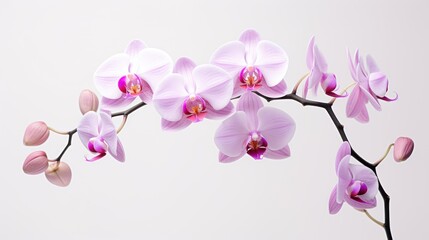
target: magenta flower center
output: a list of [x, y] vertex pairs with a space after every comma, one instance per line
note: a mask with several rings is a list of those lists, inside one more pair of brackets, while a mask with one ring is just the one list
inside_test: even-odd
[[90, 139], [88, 143], [88, 148], [91, 152], [96, 153], [105, 154], [108, 148], [108, 146], [104, 139], [100, 137], [94, 137]]
[[120, 78], [118, 82], [118, 87], [120, 91], [124, 93], [128, 96], [136, 96], [140, 94], [142, 92], [143, 88], [142, 80], [138, 75], [130, 73]]
[[204, 99], [197, 95], [191, 95], [184, 101], [183, 108], [183, 112], [187, 118], [194, 122], [198, 122], [203, 120], [207, 113], [206, 104], [204, 100]]
[[261, 72], [258, 68], [251, 66], [244, 68], [240, 73], [239, 79], [240, 83], [240, 87], [241, 87], [247, 90], [256, 90], [262, 86], [262, 81], [263, 77]]
[[263, 154], [264, 154], [267, 148], [267, 142], [259, 133], [255, 132], [253, 132], [249, 137], [249, 139], [246, 148], [247, 154], [248, 154], [256, 160], [260, 160], [263, 158]]
[[352, 182], [347, 189], [347, 194], [354, 200], [362, 202], [362, 201], [360, 198], [360, 196], [365, 194], [368, 190], [368, 188], [366, 184], [363, 182], [358, 180]]

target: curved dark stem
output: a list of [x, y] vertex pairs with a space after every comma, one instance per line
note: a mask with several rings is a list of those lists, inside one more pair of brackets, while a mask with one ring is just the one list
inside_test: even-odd
[[124, 111], [119, 112], [115, 113], [113, 113], [112, 112], [111, 117], [123, 116], [127, 116], [140, 108], [146, 105], [146, 103], [145, 102], [141, 102], [132, 107]]
[[[283, 96], [278, 98], [273, 98], [265, 96], [257, 92], [254, 93], [265, 99], [269, 102], [275, 100], [293, 100], [300, 103], [304, 106], [312, 106], [321, 108], [325, 109], [336, 127], [340, 135], [342, 140], [350, 143], [345, 132], [344, 127], [340, 122], [334, 112], [332, 108], [332, 103], [327, 103], [310, 100], [303, 98], [299, 96], [294, 92]], [[374, 172], [378, 179], [379, 187], [379, 191], [384, 201], [384, 227], [386, 235], [388, 240], [393, 240], [390, 225], [390, 198], [384, 189], [381, 183], [376, 170], [377, 165], [371, 163], [367, 161], [363, 158], [351, 147], [351, 155], [358, 161], [362, 164], [370, 169]]]
[[71, 145], [72, 140], [73, 136], [77, 131], [76, 127], [75, 129], [72, 130], [67, 133], [68, 135], [68, 141], [65, 147], [58, 157], [57, 156], [56, 161], [60, 161], [63, 156], [67, 150]]

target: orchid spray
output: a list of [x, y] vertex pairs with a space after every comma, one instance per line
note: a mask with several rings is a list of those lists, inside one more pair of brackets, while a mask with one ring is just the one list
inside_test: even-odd
[[[353, 57], [348, 53], [348, 62], [353, 83], [340, 92], [337, 83], [336, 75], [328, 71], [327, 61], [312, 36], [308, 44], [306, 64], [309, 70], [295, 85], [291, 92], [287, 94], [287, 87], [284, 77], [288, 68], [289, 60], [287, 53], [277, 44], [268, 40], [263, 40], [255, 30], [245, 30], [238, 39], [224, 44], [215, 51], [208, 63], [198, 65], [188, 57], [178, 58], [174, 65], [168, 54], [161, 50], [149, 48], [140, 40], [133, 40], [123, 52], [112, 56], [102, 63], [94, 73], [94, 83], [102, 97], [100, 101], [95, 93], [86, 89], [80, 94], [79, 107], [83, 116], [77, 127], [68, 131], [57, 131], [42, 121], [29, 124], [24, 134], [23, 143], [28, 146], [39, 146], [48, 140], [51, 132], [67, 136], [68, 142], [60, 154], [53, 158], [41, 150], [30, 153], [24, 161], [23, 172], [32, 175], [45, 173], [46, 178], [55, 185], [64, 187], [69, 185], [72, 177], [71, 168], [62, 160], [71, 145], [73, 136], [77, 133], [86, 150], [81, 157], [89, 162], [113, 158], [121, 162], [125, 161], [125, 148], [118, 137], [130, 114], [146, 105], [152, 104], [161, 117], [161, 129], [182, 131], [193, 124], [202, 124], [207, 120], [222, 120], [214, 136], [214, 141], [219, 150], [218, 161], [222, 163], [230, 163], [240, 159], [253, 159], [259, 161], [266, 159], [284, 159], [291, 156], [290, 143], [295, 133], [295, 122], [292, 117], [281, 109], [268, 106], [269, 102], [276, 100], [291, 100], [303, 105], [324, 109], [336, 127], [342, 142], [334, 162], [337, 180], [330, 196], [327, 192], [329, 214], [336, 214], [346, 202], [350, 207], [366, 214], [369, 218], [384, 229], [387, 239], [393, 239], [391, 230], [389, 196], [385, 190], [377, 173], [377, 168], [394, 146], [394, 161], [402, 162], [409, 158], [414, 148], [414, 142], [409, 137], [401, 137], [389, 145], [384, 156], [375, 162], [366, 161], [352, 146], [340, 121], [332, 107], [336, 99], [347, 98], [346, 116], [363, 123], [370, 121], [366, 106], [368, 102], [377, 110], [381, 110], [380, 100], [393, 102], [399, 97], [388, 98], [388, 79], [386, 74], [382, 73], [370, 55], [364, 61], [357, 50]], [[384, 221], [377, 220], [369, 213], [369, 209], [377, 207], [377, 194], [382, 196], [384, 208]], [[326, 103], [308, 98], [310, 92], [315, 97], [320, 86], [326, 96], [333, 98]], [[116, 117], [122, 117], [122, 121], [117, 127], [111, 120]], [[296, 92], [304, 81], [301, 96]], [[133, 106], [128, 107], [135, 99], [139, 102]], [[350, 94], [346, 91], [353, 86]]]

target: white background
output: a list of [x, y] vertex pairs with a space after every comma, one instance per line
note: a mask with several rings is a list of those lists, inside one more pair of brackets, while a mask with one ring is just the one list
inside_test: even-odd
[[[347, 68], [346, 48], [360, 48], [363, 54], [370, 53], [389, 77], [391, 94], [398, 91], [399, 101], [382, 104], [383, 112], [376, 112], [369, 104], [370, 124], [361, 124], [345, 117], [345, 100], [338, 100], [334, 107], [346, 130], [353, 147], [368, 160], [375, 161], [384, 153], [386, 147], [399, 136], [411, 136], [417, 144], [410, 160], [399, 165], [389, 156], [379, 167], [380, 178], [391, 198], [392, 229], [395, 239], [427, 239], [428, 193], [428, 103], [427, 99], [428, 77], [428, 5], [426, 1], [226, 1], [68, 1], [22, 1], [2, 0], [0, 10], [0, 88], [1, 110], [0, 239], [290, 239], [385, 239], [385, 231], [361, 213], [346, 205], [334, 216], [328, 214], [328, 197], [335, 183], [334, 158], [342, 140], [323, 109], [304, 107], [292, 101], [269, 103], [288, 112], [297, 121], [297, 131], [291, 143], [292, 157], [279, 161], [254, 161], [248, 156], [232, 164], [219, 164], [212, 135], [221, 121], [205, 121], [180, 132], [163, 132], [160, 128], [160, 118], [151, 105], [132, 115], [120, 136], [125, 146], [127, 161], [122, 164], [109, 157], [94, 163], [85, 162], [83, 157], [87, 152], [76, 136], [63, 160], [72, 167], [73, 177], [70, 187], [60, 188], [50, 184], [43, 175], [29, 176], [22, 173], [22, 163], [30, 152], [42, 149], [53, 159], [62, 149], [68, 138], [52, 134], [47, 144], [37, 147], [26, 147], [21, 143], [25, 127], [33, 121], [42, 120], [58, 130], [74, 129], [81, 117], [77, 102], [80, 91], [85, 88], [94, 89], [92, 76], [96, 68], [108, 57], [123, 50], [131, 39], [141, 38], [147, 45], [165, 50], [174, 59], [185, 55], [200, 63], [206, 63], [214, 50], [225, 42], [237, 39], [243, 30], [253, 27], [266, 39], [276, 42], [289, 53], [290, 63], [286, 79], [290, 89], [306, 71], [305, 56], [308, 40], [315, 34], [317, 44], [328, 60], [330, 71], [336, 73], [340, 85], [344, 87], [352, 81]], [[371, 212], [379, 219], [383, 219], [382, 200], [379, 195], [379, 207]], [[326, 100], [321, 94], [310, 98]]]

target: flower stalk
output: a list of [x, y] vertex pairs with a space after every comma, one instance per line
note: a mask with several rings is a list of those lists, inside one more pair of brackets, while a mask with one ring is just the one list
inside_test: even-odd
[[[276, 100], [292, 100], [300, 103], [304, 106], [311, 106], [325, 109], [337, 129], [342, 141], [350, 142], [345, 132], [344, 127], [338, 119], [335, 113], [332, 108], [332, 103], [328, 103], [305, 99], [299, 96], [294, 93], [287, 94], [281, 97], [275, 98], [268, 97], [263, 95], [259, 93], [255, 93], [269, 102]], [[379, 178], [378, 178], [379, 188], [378, 188], [384, 202], [384, 227], [387, 239], [389, 240], [393, 240], [390, 225], [390, 196], [386, 192], [381, 183]], [[351, 155], [358, 161], [365, 166], [372, 170], [377, 177], [376, 165], [370, 163], [363, 158], [351, 147]]]

